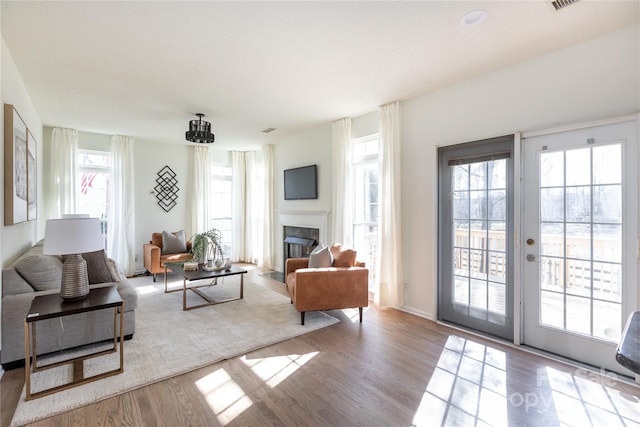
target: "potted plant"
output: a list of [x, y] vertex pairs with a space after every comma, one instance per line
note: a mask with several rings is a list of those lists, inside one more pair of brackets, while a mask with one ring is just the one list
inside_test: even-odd
[[197, 260], [199, 264], [205, 263], [209, 257], [215, 260], [220, 259], [224, 264], [222, 250], [222, 241], [221, 232], [217, 229], [213, 228], [205, 232], [194, 234], [191, 238], [192, 246], [191, 251], [192, 259]]

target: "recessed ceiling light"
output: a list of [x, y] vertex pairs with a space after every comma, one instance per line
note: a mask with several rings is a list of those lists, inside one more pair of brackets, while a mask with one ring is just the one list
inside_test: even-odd
[[481, 9], [477, 9], [469, 12], [464, 15], [460, 20], [459, 25], [464, 27], [477, 25], [485, 19], [488, 14], [486, 10]]

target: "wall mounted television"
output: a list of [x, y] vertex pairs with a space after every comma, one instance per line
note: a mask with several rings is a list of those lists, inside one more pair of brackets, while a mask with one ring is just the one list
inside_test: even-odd
[[312, 165], [284, 170], [284, 200], [290, 200], [317, 199], [317, 165]]

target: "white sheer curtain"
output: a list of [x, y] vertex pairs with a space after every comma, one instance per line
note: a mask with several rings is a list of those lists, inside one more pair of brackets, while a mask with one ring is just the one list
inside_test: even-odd
[[332, 123], [333, 165], [333, 179], [332, 218], [332, 242], [320, 242], [328, 245], [335, 243], [352, 244], [352, 236], [351, 205], [347, 202], [351, 200], [350, 171], [351, 167], [350, 158], [351, 122], [351, 118], [343, 118]]
[[50, 176], [48, 180], [49, 185], [48, 194], [47, 210], [45, 213], [45, 218], [60, 218], [62, 214], [72, 214], [76, 213], [77, 205], [77, 200], [76, 196], [78, 187], [77, 165], [78, 131], [73, 129], [54, 128], [52, 132], [50, 166]]
[[192, 234], [197, 233], [204, 232], [210, 229], [209, 198], [210, 167], [209, 150], [207, 146], [194, 146], [194, 158], [193, 179], [194, 185], [192, 199]]
[[275, 242], [273, 222], [274, 199], [273, 192], [273, 157], [274, 149], [273, 145], [266, 145], [261, 148], [262, 158], [262, 182], [263, 204], [261, 212], [263, 216], [262, 226], [262, 253], [260, 258], [261, 262], [258, 266], [265, 269], [273, 269], [275, 264]]
[[110, 258], [114, 259], [123, 269], [127, 276], [135, 275], [135, 222], [134, 171], [134, 138], [125, 136], [112, 136], [111, 143], [111, 151], [112, 159], [109, 194], [111, 198], [108, 210], [107, 250]]
[[230, 256], [231, 261], [244, 261], [245, 250], [244, 246], [245, 238], [245, 211], [246, 189], [245, 157], [244, 152], [232, 151], [232, 227], [233, 233], [232, 240], [232, 248]]
[[260, 237], [257, 232], [259, 229], [257, 226], [258, 218], [255, 213], [254, 207], [261, 206], [255, 202], [257, 196], [254, 181], [255, 183], [256, 161], [256, 154], [254, 151], [244, 152], [245, 170], [245, 178], [244, 223], [244, 240], [242, 244], [243, 248], [241, 252], [242, 256], [241, 260], [252, 263], [256, 262], [257, 255], [257, 248], [260, 244]]
[[380, 190], [379, 245], [378, 249], [379, 263], [379, 292], [376, 292], [376, 302], [383, 306], [401, 307], [404, 305], [401, 242], [401, 175], [400, 154], [401, 148], [400, 119], [401, 109], [398, 101], [379, 108], [380, 154], [380, 165], [379, 180]]
[[262, 268], [272, 268], [274, 261], [275, 252], [272, 232], [273, 192], [272, 188], [273, 168], [273, 145], [267, 145], [257, 151], [241, 152], [232, 152], [232, 167], [233, 171], [232, 186], [232, 207], [233, 235], [231, 260], [255, 263]]

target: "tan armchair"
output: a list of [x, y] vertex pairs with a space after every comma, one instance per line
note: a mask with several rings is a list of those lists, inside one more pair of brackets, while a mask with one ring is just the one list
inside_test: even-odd
[[[148, 274], [153, 274], [153, 281], [155, 282], [158, 273], [165, 273], [164, 262], [181, 262], [189, 260], [191, 256], [190, 252], [192, 244], [190, 241], [186, 241], [187, 252], [183, 253], [162, 254], [163, 245], [162, 232], [153, 232], [150, 242], [143, 245], [144, 266]], [[178, 232], [172, 232], [175, 236]]]
[[[287, 290], [294, 306], [301, 314], [301, 324], [304, 325], [305, 311], [313, 311], [352, 308], [359, 308], [359, 319], [362, 323], [363, 308], [368, 306], [368, 270], [364, 264], [355, 260], [355, 251], [350, 251], [353, 256], [350, 261], [343, 262], [337, 257], [333, 267], [308, 268], [309, 258], [288, 258], [285, 265], [285, 273]], [[332, 254], [340, 253], [335, 244], [331, 249]]]

